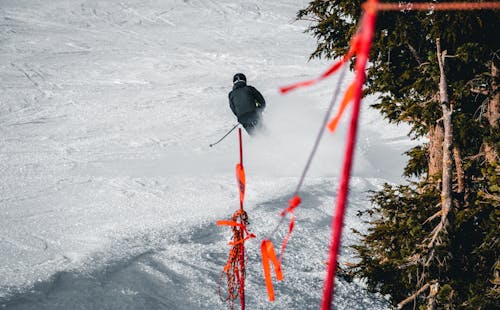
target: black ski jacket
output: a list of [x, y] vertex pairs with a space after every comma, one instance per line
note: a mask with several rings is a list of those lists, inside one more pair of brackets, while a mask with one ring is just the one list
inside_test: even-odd
[[242, 81], [234, 84], [232, 91], [228, 94], [229, 99], [230, 107], [233, 112], [238, 118], [238, 122], [242, 124], [246, 124], [256, 122], [259, 120], [261, 112], [264, 110], [266, 104], [264, 98], [260, 92], [252, 86], [247, 85]]

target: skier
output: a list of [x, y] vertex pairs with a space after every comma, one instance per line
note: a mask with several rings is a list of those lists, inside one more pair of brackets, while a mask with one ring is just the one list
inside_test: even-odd
[[236, 73], [233, 78], [233, 88], [228, 96], [229, 98], [230, 108], [237, 118], [239, 123], [243, 126], [249, 135], [254, 134], [256, 129], [261, 128], [261, 123], [262, 113], [266, 105], [265, 100], [261, 93], [253, 87], [247, 84], [246, 76], [241, 73]]

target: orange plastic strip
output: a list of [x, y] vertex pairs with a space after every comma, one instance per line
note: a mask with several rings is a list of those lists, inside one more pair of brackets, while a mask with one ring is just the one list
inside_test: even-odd
[[289, 229], [287, 234], [281, 246], [280, 254], [278, 259], [281, 264], [282, 260], [286, 246], [288, 242], [291, 237], [292, 232], [294, 228], [295, 220], [295, 216], [292, 212], [291, 215], [291, 217], [289, 225]]
[[237, 184], [239, 189], [240, 199], [240, 206], [244, 205], [243, 204], [245, 192], [246, 183], [245, 172], [243, 167], [239, 162], [236, 166], [236, 170]]
[[301, 203], [301, 199], [300, 196], [296, 195], [293, 198], [288, 201], [289, 205], [290, 206], [281, 212], [281, 216], [285, 216], [286, 213], [292, 213], [297, 206]]
[[252, 234], [247, 235], [245, 238], [240, 240], [236, 242], [230, 242], [227, 244], [232, 245], [237, 245], [241, 243], [243, 243], [248, 240], [252, 238], [256, 238], [256, 235], [252, 233]]
[[276, 256], [272, 242], [269, 240], [263, 240], [261, 244], [262, 261], [265, 281], [269, 299], [270, 301], [274, 301], [275, 298], [273, 285], [271, 276], [270, 261], [273, 263], [277, 281], [282, 281], [283, 277], [281, 266]]
[[228, 220], [219, 220], [216, 222], [217, 226], [231, 226], [245, 228], [245, 225], [244, 225], [240, 223]]
[[330, 122], [327, 127], [331, 131], [329, 132], [334, 132], [348, 104], [352, 101], [356, 82], [353, 82], [348, 88], [342, 101], [339, 110], [335, 116]]

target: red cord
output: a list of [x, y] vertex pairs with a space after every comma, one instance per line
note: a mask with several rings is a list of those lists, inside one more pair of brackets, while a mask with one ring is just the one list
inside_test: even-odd
[[[376, 11], [367, 10], [363, 19], [358, 52], [355, 65], [356, 77], [356, 86], [354, 90], [354, 101], [348, 135], [347, 142], [339, 188], [335, 212], [332, 221], [332, 231], [327, 274], [324, 285], [323, 296], [321, 307], [322, 310], [326, 310], [330, 309], [333, 301], [334, 285], [338, 255], [340, 246], [346, 204], [348, 193], [349, 180], [354, 153], [362, 92], [362, 88], [365, 77], [365, 68], [367, 63], [375, 26], [376, 16]], [[376, 5], [379, 0], [369, 0], [369, 4]]]
[[364, 10], [374, 9], [378, 11], [398, 11], [423, 10], [427, 11], [450, 10], [470, 10], [493, 9], [500, 10], [500, 2], [459, 2], [437, 3], [410, 3], [412, 2], [404, 3], [379, 3], [374, 6], [368, 2], [363, 5]]

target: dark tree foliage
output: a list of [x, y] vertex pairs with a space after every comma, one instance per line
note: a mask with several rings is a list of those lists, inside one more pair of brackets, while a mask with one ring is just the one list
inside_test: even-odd
[[[428, 138], [430, 143], [422, 143], [407, 152], [409, 159], [403, 175], [421, 179], [417, 182], [397, 186], [386, 184], [384, 188], [372, 195], [374, 210], [370, 210], [369, 231], [362, 238], [362, 244], [355, 246], [360, 260], [352, 270], [353, 274], [365, 278], [371, 289], [391, 296], [395, 304], [412, 295], [427, 282], [436, 280], [441, 286], [436, 300], [438, 308], [455, 309], [500, 309], [500, 270], [498, 225], [500, 214], [500, 167], [497, 154], [499, 150], [500, 136], [497, 119], [492, 119], [488, 111], [498, 105], [498, 73], [495, 77], [492, 68], [499, 68], [499, 11], [419, 11], [379, 12], [364, 93], [379, 95], [373, 106], [390, 122], [410, 124], [412, 138]], [[447, 51], [446, 66], [447, 89], [453, 108], [453, 144], [456, 154], [454, 171], [463, 170], [463, 182], [459, 182], [460, 174], [455, 172], [453, 182], [453, 208], [449, 216], [450, 225], [438, 243], [431, 248], [427, 246], [438, 217], [433, 217], [440, 209], [439, 175], [429, 175], [430, 168], [437, 159], [430, 154], [441, 138], [433, 134], [440, 125], [442, 114], [439, 98], [439, 68], [437, 62], [436, 41], [439, 37], [442, 49]], [[311, 21], [308, 31], [317, 39], [318, 45], [311, 58], [338, 58], [348, 51], [350, 39], [355, 32], [361, 13], [361, 0], [314, 0], [304, 9], [298, 12], [297, 19]], [[417, 305], [425, 307], [427, 292], [414, 299]]]
[[[372, 289], [391, 294], [394, 300], [402, 300], [412, 291], [419, 280], [420, 274], [427, 271], [421, 270], [416, 262], [419, 258], [416, 249], [420, 246], [419, 241], [425, 238], [432, 228], [428, 225], [420, 226], [430, 216], [435, 212], [432, 208], [439, 193], [434, 190], [419, 194], [413, 186], [406, 185], [396, 186], [385, 184], [384, 189], [373, 193], [372, 200], [377, 205], [375, 219], [371, 218], [369, 232], [364, 236], [364, 240], [368, 245], [358, 245], [354, 246], [361, 260], [361, 267], [356, 270], [355, 274], [367, 279], [368, 286]], [[395, 272], [404, 268], [405, 272]]]

